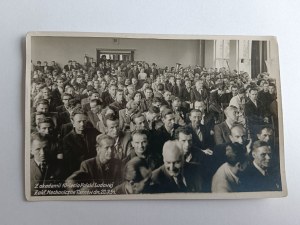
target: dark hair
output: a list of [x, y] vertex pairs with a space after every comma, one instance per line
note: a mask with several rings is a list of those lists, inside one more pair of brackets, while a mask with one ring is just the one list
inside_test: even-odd
[[71, 114], [71, 118], [75, 118], [73, 117], [78, 114], [82, 114], [86, 116], [87, 116], [86, 112], [83, 110], [81, 106], [77, 107], [75, 107]]
[[253, 145], [253, 151], [254, 151], [259, 148], [265, 146], [270, 147], [270, 145], [266, 142], [258, 140], [254, 142]]
[[164, 89], [164, 85], [160, 83], [157, 85], [157, 90], [159, 91], [163, 91]]
[[155, 97], [152, 99], [152, 103], [157, 103], [157, 102], [161, 103], [162, 101], [160, 98], [156, 97]]
[[175, 139], [179, 140], [179, 134], [182, 133], [186, 135], [191, 135], [192, 133], [192, 128], [187, 126], [180, 126], [182, 127], [178, 127], [175, 131]]
[[171, 114], [173, 114], [173, 111], [170, 109], [167, 108], [163, 110], [161, 114], [163, 119], [164, 118], [168, 115]]
[[143, 116], [144, 118], [145, 116], [141, 113], [139, 112], [134, 114], [131, 116], [131, 120], [135, 125], [135, 119]]
[[37, 132], [35, 132], [31, 134], [31, 147], [33, 142], [33, 141], [46, 142], [49, 140], [43, 136], [39, 133]]
[[149, 113], [160, 113], [160, 111], [158, 107], [154, 106], [150, 106], [148, 110]]
[[117, 121], [119, 119], [115, 114], [111, 114], [111, 113], [107, 115], [106, 115], [104, 119], [105, 121], [105, 125], [106, 123], [107, 120], [113, 121]]
[[38, 124], [36, 125], [40, 126], [41, 123], [48, 123], [53, 127], [54, 127], [54, 123], [52, 119], [53, 118], [47, 117], [43, 118], [39, 118], [38, 120]]
[[93, 99], [89, 101], [91, 102], [89, 103], [96, 103], [96, 105], [101, 105], [101, 103], [102, 103], [100, 99]]
[[246, 148], [242, 145], [238, 143], [231, 143], [226, 146], [226, 162], [230, 164], [231, 166], [235, 166], [238, 162], [243, 163], [248, 160]]
[[272, 131], [273, 133], [273, 129], [269, 126], [262, 126], [256, 131], [258, 131], [257, 134], [261, 134], [262, 132], [262, 130], [267, 129], [265, 130]]
[[49, 105], [49, 101], [45, 99], [41, 99], [37, 101], [36, 106], [40, 105], [41, 104], [50, 106]]
[[62, 93], [64, 94], [60, 97], [63, 99], [65, 97], [70, 97], [71, 100], [72, 96], [71, 95], [67, 93]]
[[146, 135], [148, 139], [149, 133], [147, 130], [135, 130], [135, 132], [134, 130], [131, 134], [132, 139], [134, 135]]
[[138, 182], [146, 178], [144, 177], [143, 177], [140, 170], [142, 167], [149, 168], [145, 160], [138, 157], [135, 157], [129, 161], [125, 166], [124, 171], [124, 180], [129, 181]]

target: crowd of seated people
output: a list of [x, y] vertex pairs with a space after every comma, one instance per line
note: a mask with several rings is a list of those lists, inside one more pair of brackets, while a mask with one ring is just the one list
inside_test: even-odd
[[[218, 69], [199, 67], [168, 67], [160, 68], [154, 63], [150, 65], [145, 62], [126, 62], [112, 61], [102, 58], [100, 63], [83, 64], [70, 60], [61, 68], [55, 61], [32, 64], [31, 85], [31, 159], [30, 166], [31, 192], [33, 196], [42, 183], [64, 183], [67, 188], [71, 188], [82, 182], [113, 184], [112, 192], [118, 194], [192, 192], [232, 192], [281, 191], [276, 81], [263, 72], [253, 79], [246, 73], [240, 73], [223, 68]], [[96, 186], [83, 186], [84, 190], [88, 189], [93, 190]]]

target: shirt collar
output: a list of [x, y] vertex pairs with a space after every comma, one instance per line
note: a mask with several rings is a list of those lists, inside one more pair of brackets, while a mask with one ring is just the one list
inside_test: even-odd
[[259, 167], [255, 162], [254, 160], [253, 163], [253, 164], [262, 175], [265, 176], [266, 175], [266, 171]]

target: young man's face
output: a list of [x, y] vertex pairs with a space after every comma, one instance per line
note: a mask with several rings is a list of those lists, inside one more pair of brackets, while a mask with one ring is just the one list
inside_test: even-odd
[[53, 128], [51, 124], [49, 123], [40, 123], [38, 126], [38, 132], [43, 136], [48, 136], [52, 134]]
[[132, 138], [132, 142], [131, 142], [135, 152], [139, 158], [145, 158], [145, 154], [147, 149], [148, 143], [147, 137], [146, 135], [134, 134]]

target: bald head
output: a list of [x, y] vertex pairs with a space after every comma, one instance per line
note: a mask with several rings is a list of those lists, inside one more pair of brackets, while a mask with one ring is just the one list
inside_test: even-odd
[[184, 157], [183, 152], [177, 142], [173, 141], [168, 141], [164, 144], [163, 149], [163, 156], [164, 164], [166, 171], [169, 175], [173, 177], [177, 177], [182, 171], [184, 161]]
[[230, 133], [229, 137], [232, 143], [235, 143], [244, 144], [246, 140], [246, 131], [244, 127], [240, 125], [236, 125], [231, 128], [231, 135]]

